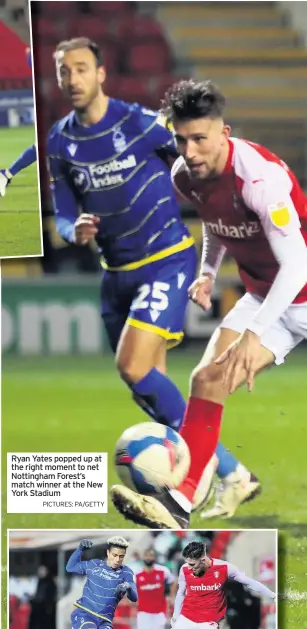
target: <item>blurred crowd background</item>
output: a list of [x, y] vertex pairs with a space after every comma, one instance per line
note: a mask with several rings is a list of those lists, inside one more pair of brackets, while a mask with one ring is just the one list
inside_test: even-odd
[[[276, 555], [277, 543], [275, 531], [177, 531], [154, 532], [150, 531], [47, 531], [9, 531], [9, 599], [10, 629], [70, 629], [70, 618], [74, 602], [80, 595], [84, 582], [84, 577], [66, 573], [65, 566], [71, 553], [77, 548], [81, 539], [90, 538], [95, 544], [87, 554], [87, 558], [105, 558], [105, 547], [107, 539], [112, 535], [124, 535], [130, 543], [126, 563], [133, 571], [143, 566], [142, 558], [144, 551], [150, 548], [155, 550], [157, 562], [168, 567], [176, 578], [183, 563], [182, 550], [190, 541], [204, 541], [207, 545], [207, 552], [214, 557], [229, 560], [250, 576], [262, 582], [275, 591], [276, 585]], [[255, 596], [239, 583], [229, 581], [227, 585], [228, 611], [225, 622], [221, 624], [221, 629], [276, 629], [275, 604], [268, 600]], [[136, 606], [125, 599], [119, 605], [114, 622], [114, 629], [135, 629]], [[173, 601], [170, 600], [167, 617], [171, 618]]]
[[[140, 103], [157, 110], [167, 88], [177, 79], [191, 77], [214, 80], [224, 91], [228, 104], [226, 116], [235, 135], [263, 144], [283, 158], [294, 171], [303, 186], [307, 186], [306, 118], [307, 76], [307, 54], [303, 32], [295, 30], [294, 5], [306, 4], [297, 2], [132, 2], [117, 0], [116, 2], [61, 2], [61, 13], [57, 2], [31, 2], [40, 144], [42, 153], [47, 132], [55, 121], [70, 110], [58, 89], [55, 78], [53, 51], [59, 40], [84, 35], [89, 36], [100, 45], [103, 51], [107, 70], [106, 92], [113, 97]], [[45, 259], [43, 267], [45, 272], [62, 273], [73, 270], [95, 273], [99, 268], [99, 262], [95, 251], [89, 247], [81, 252], [63, 243], [55, 233], [45, 168], [42, 163], [42, 206], [45, 230]], [[183, 207], [183, 215], [200, 244], [200, 228], [192, 207]]]
[[[43, 277], [49, 276], [50, 293], [65, 308], [64, 295], [72, 291], [71, 303], [75, 303], [73, 288], [77, 282], [89, 293], [86, 299], [97, 306], [97, 289], [100, 264], [95, 246], [78, 247], [66, 244], [56, 233], [49, 191], [44, 152], [46, 136], [51, 125], [69, 110], [69, 105], [63, 100], [56, 83], [53, 52], [57, 43], [64, 38], [84, 35], [93, 38], [102, 48], [106, 62], [107, 74], [106, 92], [112, 96], [138, 102], [152, 108], [159, 108], [161, 99], [169, 85], [181, 78], [213, 79], [224, 90], [228, 103], [226, 118], [231, 125], [233, 134], [263, 144], [283, 158], [293, 169], [302, 185], [307, 189], [307, 133], [306, 112], [307, 90], [307, 5], [303, 2], [133, 2], [118, 0], [114, 2], [101, 1], [31, 2], [35, 79], [39, 140], [44, 257], [6, 261], [2, 267], [4, 282], [4, 303], [15, 314], [17, 294], [21, 304], [24, 292], [33, 291], [33, 300], [49, 307], [40, 288], [43, 284]], [[234, 262], [225, 256], [214, 295], [212, 311], [208, 314], [197, 312], [191, 303], [186, 320], [186, 339], [209, 336], [217, 323], [243, 293]], [[24, 0], [0, 0], [3, 21], [26, 36], [27, 13]], [[201, 225], [192, 207], [182, 206], [182, 215], [196, 241], [197, 247], [201, 250]], [[15, 352], [21, 332], [16, 322], [17, 332], [4, 339], [4, 351]], [[21, 68], [13, 70], [10, 58], [10, 78], [20, 79]], [[101, 344], [96, 342], [98, 352]]]

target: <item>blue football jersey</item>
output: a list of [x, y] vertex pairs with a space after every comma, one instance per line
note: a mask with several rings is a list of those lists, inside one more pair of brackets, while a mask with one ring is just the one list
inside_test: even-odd
[[166, 249], [172, 250], [176, 246], [183, 249], [190, 245], [188, 231], [180, 218], [180, 212], [171, 181], [169, 166], [161, 157], [161, 151], [175, 152], [174, 140], [170, 131], [161, 123], [158, 113], [141, 107], [114, 99], [109, 99], [106, 115], [96, 124], [89, 127], [80, 125], [74, 111], [60, 121], [50, 130], [48, 142], [48, 158], [51, 177], [51, 186], [58, 233], [67, 241], [73, 241], [73, 224], [81, 212], [90, 213], [100, 217], [96, 239], [108, 267], [120, 268], [133, 262], [145, 259]]
[[134, 580], [134, 573], [128, 566], [122, 566], [117, 569], [113, 569], [104, 561], [97, 559], [86, 561], [81, 561], [82, 550], [77, 549], [71, 556], [66, 565], [66, 571], [78, 574], [86, 575], [87, 579], [84, 586], [82, 596], [76, 601], [75, 605], [79, 608], [105, 620], [112, 621], [117, 606], [122, 597], [115, 594], [116, 587], [120, 584], [126, 582], [130, 583], [131, 587], [127, 594], [128, 598], [133, 602], [137, 602], [137, 592]]

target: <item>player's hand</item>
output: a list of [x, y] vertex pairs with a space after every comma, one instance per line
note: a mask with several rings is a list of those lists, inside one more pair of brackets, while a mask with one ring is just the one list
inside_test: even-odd
[[116, 588], [115, 593], [116, 595], [121, 597], [123, 596], [130, 590], [131, 584], [127, 582], [126, 582], [119, 584]]
[[79, 550], [84, 550], [92, 547], [93, 546], [93, 542], [91, 540], [87, 539], [82, 539], [79, 545]]
[[213, 276], [210, 274], [205, 274], [197, 278], [191, 285], [188, 290], [189, 297], [204, 310], [206, 311], [210, 309], [212, 304], [211, 301], [211, 296], [213, 288], [214, 280]]
[[100, 218], [95, 216], [91, 214], [84, 214], [84, 213], [79, 216], [74, 225], [74, 243], [78, 245], [83, 245], [87, 244], [90, 240], [94, 238], [98, 231], [97, 225], [100, 221]]
[[243, 369], [246, 373], [246, 380], [248, 389], [251, 393], [254, 385], [254, 378], [256, 373], [256, 369], [261, 351], [260, 337], [248, 330], [247, 330], [226, 349], [215, 361], [216, 364], [225, 364], [225, 368], [223, 378], [223, 384], [228, 389], [229, 393], [233, 393], [239, 382], [239, 375]]

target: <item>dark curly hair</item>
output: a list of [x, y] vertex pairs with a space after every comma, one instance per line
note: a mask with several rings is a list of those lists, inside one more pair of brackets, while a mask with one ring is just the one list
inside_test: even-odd
[[223, 112], [226, 104], [226, 99], [218, 87], [210, 80], [200, 82], [191, 79], [189, 80], [183, 80], [171, 86], [167, 91], [161, 105], [161, 111], [169, 123], [173, 123], [175, 120], [179, 121], [195, 119], [204, 117], [213, 118], [218, 118], [223, 116]]
[[199, 542], [195, 541], [194, 542], [190, 542], [183, 550], [182, 554], [185, 559], [200, 559], [206, 552], [206, 546], [203, 542]]

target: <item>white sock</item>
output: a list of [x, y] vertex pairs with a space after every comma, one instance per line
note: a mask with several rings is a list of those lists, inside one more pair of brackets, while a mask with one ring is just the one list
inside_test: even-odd
[[170, 490], [170, 494], [175, 501], [181, 506], [186, 513], [191, 513], [192, 508], [192, 504], [180, 491], [176, 490]]
[[250, 473], [245, 466], [240, 463], [238, 463], [238, 464], [235, 471], [228, 474], [225, 478], [225, 479], [228, 483], [241, 481], [243, 483], [247, 483], [250, 479]]
[[250, 476], [250, 472], [249, 471], [243, 464], [239, 463], [238, 464], [236, 470], [236, 471], [242, 479], [243, 480], [249, 480]]

